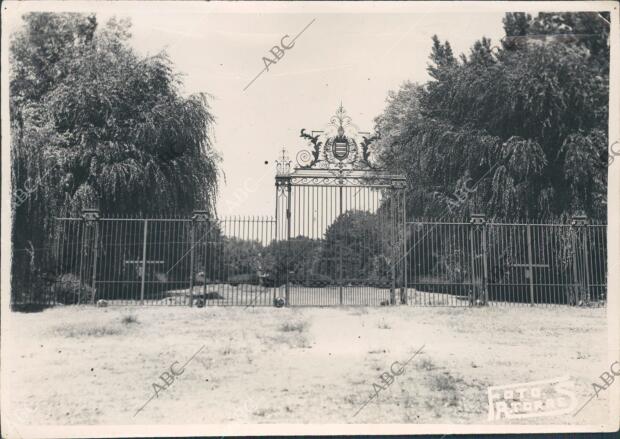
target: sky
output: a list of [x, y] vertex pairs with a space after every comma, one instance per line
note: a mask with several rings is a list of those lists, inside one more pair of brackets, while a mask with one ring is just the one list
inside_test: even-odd
[[[388, 91], [397, 89], [405, 81], [424, 82], [430, 79], [426, 71], [432, 35], [437, 34], [442, 41], [448, 40], [456, 54], [467, 53], [474, 42], [486, 35], [496, 44], [503, 35], [502, 11], [485, 12], [451, 11], [438, 13], [424, 12], [424, 8], [417, 7], [418, 12], [408, 12], [401, 4], [397, 12], [351, 13], [351, 6], [326, 9], [322, 7], [286, 9], [286, 14], [266, 8], [263, 12], [224, 13], [203, 3], [190, 8], [158, 2], [143, 3], [134, 2], [118, 7], [96, 8], [98, 20], [103, 23], [113, 16], [130, 19], [132, 23], [130, 44], [142, 55], [152, 55], [165, 50], [184, 79], [183, 94], [205, 92], [211, 96], [209, 103], [216, 118], [213, 134], [215, 148], [221, 157], [222, 181], [217, 205], [219, 215], [273, 215], [275, 210], [274, 163], [284, 147], [291, 158], [309, 145], [299, 135], [301, 129], [322, 130], [341, 103], [361, 131], [373, 131], [375, 119], [385, 107]], [[275, 58], [269, 50], [283, 41], [288, 45], [305, 28], [292, 47], [243, 91], [253, 78], [265, 68], [263, 57]], [[383, 9], [373, 4], [370, 10]]]

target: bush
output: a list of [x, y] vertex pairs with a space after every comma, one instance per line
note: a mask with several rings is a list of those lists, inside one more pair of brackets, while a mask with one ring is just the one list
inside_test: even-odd
[[56, 281], [54, 287], [54, 291], [57, 301], [64, 304], [90, 303], [92, 298], [93, 289], [88, 285], [81, 283], [79, 276], [72, 273], [64, 273]]
[[210, 279], [206, 276], [204, 271], [200, 271], [195, 274], [194, 279], [194, 285], [201, 285], [213, 283], [211, 279]]
[[366, 282], [366, 285], [376, 288], [391, 288], [392, 284], [392, 282], [391, 278], [384, 276], [380, 276], [376, 275], [378, 276], [373, 276], [369, 278]]
[[334, 280], [330, 276], [318, 273], [312, 275], [305, 279], [300, 280], [298, 283], [306, 287], [323, 287], [335, 284]]
[[274, 287], [282, 285], [286, 282], [283, 280], [278, 281], [273, 274], [269, 273], [266, 276], [262, 277], [262, 283], [264, 287]]
[[234, 275], [228, 277], [228, 281], [227, 283], [233, 286], [237, 286], [240, 284], [250, 284], [255, 285], [259, 284], [259, 276], [255, 273], [244, 273], [242, 274]]
[[466, 261], [465, 256], [461, 250], [457, 250], [451, 253], [442, 254], [439, 258], [435, 267], [435, 274], [438, 276], [445, 276], [450, 283], [456, 283], [458, 284], [466, 282], [469, 274], [465, 265]]

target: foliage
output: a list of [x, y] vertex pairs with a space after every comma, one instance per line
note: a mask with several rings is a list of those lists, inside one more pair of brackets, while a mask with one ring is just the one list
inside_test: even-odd
[[227, 284], [228, 283], [233, 286], [237, 286], [240, 284], [250, 284], [254, 285], [259, 284], [260, 279], [256, 273], [252, 272], [253, 273], [245, 273], [228, 276]]
[[235, 238], [224, 238], [222, 242], [222, 252], [216, 254], [216, 258], [222, 267], [224, 275], [232, 279], [232, 276], [239, 275], [251, 274], [253, 278], [258, 278], [258, 273], [262, 271], [262, 245], [257, 241], [252, 241]]
[[93, 290], [90, 286], [83, 284], [78, 276], [72, 273], [65, 273], [59, 277], [57, 282], [54, 286], [54, 292], [57, 299], [60, 303], [67, 304], [83, 304], [91, 302]]
[[279, 285], [286, 281], [288, 271], [288, 278], [290, 282], [302, 284], [309, 284], [319, 280], [328, 282], [329, 278], [324, 277], [318, 278], [318, 269], [319, 257], [322, 244], [321, 240], [316, 240], [301, 236], [293, 238], [288, 242], [284, 241], [274, 241], [268, 245], [265, 251], [264, 266], [265, 271], [274, 282]]
[[82, 208], [93, 207], [117, 214], [154, 214], [173, 211], [187, 215], [195, 208], [214, 210], [218, 179], [218, 157], [212, 147], [210, 132], [214, 119], [204, 94], [186, 96], [182, 95], [182, 83], [166, 53], [145, 57], [137, 55], [129, 46], [129, 21], [112, 19], [101, 27], [95, 16], [72, 13], [28, 13], [23, 16], [24, 27], [12, 36], [10, 47], [10, 109], [12, 182], [14, 191], [30, 188], [30, 196], [13, 205], [13, 242], [15, 248], [24, 248], [30, 241], [37, 248], [49, 246], [54, 216], [78, 216]]
[[[376, 214], [364, 211], [350, 210], [341, 215], [327, 228], [318, 263], [320, 273], [336, 279], [353, 279], [357, 280], [383, 276], [388, 268], [390, 255], [389, 250], [384, 244], [385, 235], [380, 228], [385, 226]], [[342, 273], [338, 272], [341, 266]]]
[[[567, 13], [563, 14], [540, 14], [534, 18], [526, 14], [507, 14], [504, 20], [506, 35], [499, 50], [486, 38], [477, 41], [467, 56], [455, 57], [448, 42], [442, 43], [434, 35], [428, 70], [432, 80], [423, 85], [405, 83], [398, 91], [389, 93], [385, 111], [376, 120], [376, 130], [381, 138], [373, 145], [381, 164], [406, 175], [408, 182], [408, 205], [411, 213], [420, 216], [468, 215], [475, 212], [505, 220], [525, 219], [556, 220], [581, 211], [596, 219], [606, 216], [607, 136], [609, 64], [608, 25], [597, 13]], [[451, 196], [466, 178], [476, 192], [460, 202], [458, 212], [452, 212], [442, 200]]]

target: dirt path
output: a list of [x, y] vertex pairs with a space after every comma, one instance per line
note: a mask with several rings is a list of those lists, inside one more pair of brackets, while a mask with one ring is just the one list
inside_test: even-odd
[[[12, 421], [20, 423], [65, 424], [160, 424], [266, 423], [452, 423], [487, 424], [487, 386], [542, 380], [569, 374], [575, 381], [579, 401], [585, 401], [591, 392], [591, 382], [607, 367], [605, 309], [550, 308], [469, 309], [437, 308], [309, 308], [287, 309], [232, 308], [190, 309], [185, 307], [117, 308], [104, 309], [65, 307], [34, 314], [12, 314], [12, 348], [8, 370]], [[608, 394], [592, 401], [577, 417], [533, 418], [523, 423], [604, 423]], [[397, 361], [403, 363], [423, 346], [423, 350], [404, 369], [403, 373], [358, 412], [376, 390], [372, 385]], [[175, 370], [200, 350], [178, 378], [136, 414], [137, 410], [154, 395], [153, 384], [164, 385], [159, 377], [176, 361]], [[132, 314], [138, 320], [125, 319]]]

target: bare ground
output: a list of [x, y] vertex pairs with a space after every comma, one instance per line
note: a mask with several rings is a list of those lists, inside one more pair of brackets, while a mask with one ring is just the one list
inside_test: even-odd
[[[232, 423], [380, 423], [487, 424], [487, 386], [549, 379], [568, 374], [575, 380], [578, 400], [585, 402], [591, 393], [592, 383], [608, 367], [606, 354], [607, 338], [605, 309], [507, 307], [503, 308], [418, 308], [414, 307], [340, 308], [253, 308], [123, 307], [97, 308], [76, 306], [51, 309], [39, 313], [11, 315], [9, 342], [6, 390], [10, 391], [5, 421], [21, 424], [203, 424]], [[596, 398], [575, 417], [569, 415], [521, 420], [524, 424], [597, 424], [606, 422], [609, 391]], [[405, 372], [355, 415], [374, 392], [373, 383], [396, 361], [404, 362], [423, 346], [422, 350], [405, 368]], [[177, 371], [196, 353], [181, 376], [136, 413], [154, 394], [153, 382], [165, 386], [159, 377], [174, 363]]]

